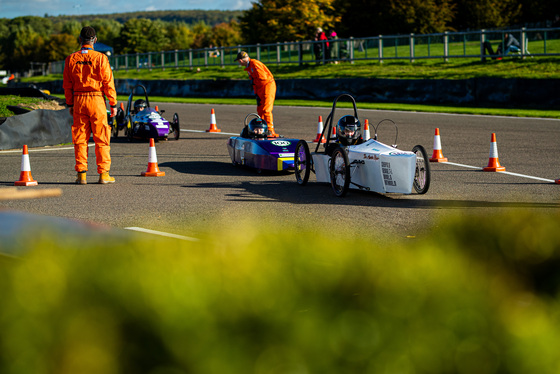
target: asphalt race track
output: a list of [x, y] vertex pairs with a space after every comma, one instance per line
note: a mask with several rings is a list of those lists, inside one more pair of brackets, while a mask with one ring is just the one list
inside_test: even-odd
[[[452, 214], [482, 214], [529, 209], [545, 213], [557, 213], [560, 206], [560, 186], [553, 181], [560, 178], [560, 120], [359, 110], [360, 120], [368, 119], [371, 127], [387, 117], [398, 124], [398, 148], [408, 150], [421, 143], [432, 156], [435, 129], [440, 128], [443, 155], [449, 159], [449, 163], [431, 163], [432, 177], [430, 190], [424, 195], [382, 195], [351, 190], [345, 198], [334, 197], [330, 185], [315, 183], [313, 173], [307, 186], [298, 186], [293, 174], [258, 173], [231, 164], [226, 145], [228, 137], [239, 134], [246, 115], [256, 111], [255, 106], [209, 105], [151, 103], [166, 111], [164, 117], [170, 119], [177, 111], [182, 131], [180, 140], [155, 143], [159, 168], [167, 174], [163, 177], [142, 177], [139, 173], [146, 171], [148, 162], [148, 142], [127, 142], [123, 134], [112, 142], [111, 152], [113, 163], [111, 173], [117, 180], [114, 185], [98, 185], [93, 147], [90, 148], [88, 186], [75, 185], [73, 147], [69, 146], [30, 149], [31, 174], [40, 184], [32, 189], [62, 188], [62, 196], [37, 199], [2, 201], [0, 207], [4, 210], [14, 210], [43, 215], [81, 219], [120, 228], [137, 227], [196, 238], [205, 232], [219, 232], [221, 226], [250, 217], [274, 219], [274, 226], [267, 225], [266, 230], [274, 234], [295, 235], [283, 229], [313, 222], [320, 222], [324, 235], [367, 235], [381, 240], [396, 237], [417, 237]], [[331, 108], [276, 107], [274, 111], [276, 131], [288, 138], [315, 139], [319, 115], [326, 120]], [[20, 175], [21, 150], [0, 152], [0, 186], [12, 187]], [[491, 133], [496, 133], [500, 164], [506, 167], [506, 173], [484, 172], [480, 169], [488, 165]], [[394, 144], [395, 128], [387, 122], [379, 126], [379, 141]], [[209, 133], [211, 107], [215, 109], [217, 124], [222, 133]], [[336, 113], [337, 118], [351, 111], [340, 109]]]

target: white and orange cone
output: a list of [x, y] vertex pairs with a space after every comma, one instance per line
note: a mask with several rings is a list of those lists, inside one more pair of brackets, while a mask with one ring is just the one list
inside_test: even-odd
[[443, 157], [442, 150], [439, 128], [435, 128], [435, 132], [433, 150], [432, 158], [429, 159], [430, 162], [447, 162], [448, 160], [447, 158]]
[[323, 125], [322, 116], [319, 116], [318, 119], [317, 134], [315, 140], [312, 141], [315, 143], [319, 143], [317, 142], [324, 143], [327, 141], [323, 135]]
[[217, 126], [215, 112], [213, 108], [212, 107], [211, 111], [210, 128], [205, 132], [221, 132], [221, 131]]
[[495, 133], [492, 133], [491, 137], [491, 141], [489, 157], [489, 162], [487, 167], [483, 168], [483, 171], [489, 171], [496, 172], [505, 171], [506, 169], [505, 167], [501, 166], [499, 162], [497, 144], [496, 137]]
[[146, 172], [142, 172], [141, 175], [143, 176], [152, 177], [156, 177], [165, 176], [165, 172], [160, 171], [158, 165], [157, 156], [155, 148], [155, 143], [153, 138], [150, 138], [149, 153], [148, 167]]
[[365, 119], [364, 122], [364, 129], [363, 140], [366, 141], [370, 139], [371, 138], [370, 133], [369, 127], [369, 123], [368, 119]]
[[332, 130], [332, 138], [330, 139], [335, 140], [337, 139], [337, 136], [336, 125], [333, 125]]
[[38, 182], [32, 178], [29, 158], [28, 149], [27, 145], [23, 145], [23, 150], [21, 166], [21, 171], [19, 180], [15, 182], [15, 186], [33, 186], [38, 185]]

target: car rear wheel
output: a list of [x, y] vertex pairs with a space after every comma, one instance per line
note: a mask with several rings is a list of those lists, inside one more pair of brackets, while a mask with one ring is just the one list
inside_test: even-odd
[[428, 191], [430, 184], [431, 179], [430, 166], [428, 158], [426, 151], [424, 147], [420, 145], [415, 145], [412, 150], [416, 155], [416, 163], [415, 174], [413, 184], [415, 191], [419, 194], [424, 194]]
[[296, 146], [295, 151], [294, 157], [295, 173], [296, 179], [298, 184], [304, 186], [308, 181], [310, 175], [311, 161], [311, 157], [308, 145], [305, 140], [299, 140]]
[[172, 128], [175, 141], [176, 139], [177, 141], [180, 137], [180, 128], [179, 117], [177, 113], [176, 112], [173, 116]]
[[341, 197], [345, 196], [348, 191], [350, 182], [350, 167], [348, 157], [345, 150], [339, 146], [333, 151], [330, 163], [330, 174], [331, 184], [333, 191], [337, 197]]

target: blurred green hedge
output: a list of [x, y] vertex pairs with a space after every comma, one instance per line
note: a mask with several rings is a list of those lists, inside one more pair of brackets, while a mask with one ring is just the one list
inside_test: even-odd
[[163, 240], [147, 242], [139, 238], [107, 245], [89, 242], [79, 251], [71, 240], [62, 242], [43, 233], [25, 258], [0, 263], [0, 374], [78, 374], [148, 373], [152, 374], [305, 373], [556, 373], [560, 371], [560, 336], [558, 286], [560, 247], [560, 217], [524, 213], [496, 216], [447, 218], [428, 238], [396, 240], [394, 246], [380, 246], [370, 239], [353, 238], [346, 233], [319, 235], [312, 229], [293, 228], [291, 235], [232, 234], [236, 229], [193, 242]]

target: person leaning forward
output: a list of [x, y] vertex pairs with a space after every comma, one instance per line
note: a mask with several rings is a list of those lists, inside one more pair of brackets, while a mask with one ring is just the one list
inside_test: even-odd
[[272, 113], [276, 92], [276, 84], [272, 74], [265, 64], [255, 59], [251, 59], [246, 51], [239, 52], [235, 61], [238, 61], [241, 66], [244, 66], [252, 82], [257, 101], [257, 113], [267, 124], [270, 136], [278, 136], [274, 131], [273, 117]]
[[75, 169], [77, 173], [76, 184], [87, 184], [86, 175], [88, 168], [88, 141], [92, 133], [95, 144], [95, 152], [100, 184], [114, 183], [115, 179], [109, 175], [111, 163], [110, 150], [110, 140], [111, 132], [107, 119], [106, 103], [104, 97], [108, 98], [111, 109], [111, 118], [117, 114], [117, 99], [113, 75], [107, 56], [94, 50], [93, 46], [97, 40], [95, 29], [87, 26], [82, 28], [79, 38], [81, 49], [73, 53], [66, 58], [63, 74], [63, 86], [66, 103], [69, 107], [69, 112], [73, 116], [72, 137], [75, 153]]

